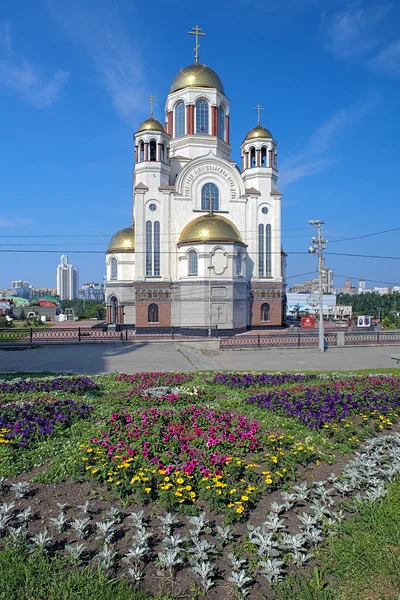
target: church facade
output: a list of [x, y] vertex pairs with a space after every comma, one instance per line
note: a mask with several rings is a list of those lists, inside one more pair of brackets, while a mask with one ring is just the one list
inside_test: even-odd
[[231, 159], [230, 132], [230, 103], [221, 79], [211, 68], [198, 63], [196, 58], [196, 63], [180, 70], [173, 79], [165, 106], [165, 126], [152, 115], [140, 125], [134, 136], [133, 209], [132, 225], [117, 232], [110, 241], [106, 254], [106, 289], [107, 319], [109, 323], [134, 325], [137, 333], [162, 332], [172, 327], [178, 332], [187, 333], [218, 328], [221, 334], [232, 335], [246, 330], [281, 326], [285, 297], [285, 255], [281, 248], [281, 195], [277, 188], [277, 143], [269, 130], [258, 124], [245, 135], [241, 148], [241, 168]]

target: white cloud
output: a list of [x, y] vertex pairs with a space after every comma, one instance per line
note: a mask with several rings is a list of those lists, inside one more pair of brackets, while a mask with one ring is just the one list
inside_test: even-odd
[[370, 61], [370, 65], [373, 69], [389, 74], [400, 75], [400, 39], [390, 45], [379, 53], [379, 54]]
[[0, 227], [8, 228], [13, 227], [19, 227], [32, 224], [33, 222], [32, 220], [27, 218], [14, 216], [10, 215], [10, 216], [5, 215], [7, 216], [1, 217], [0, 218]]
[[364, 55], [373, 49], [379, 43], [379, 34], [377, 30], [378, 24], [384, 20], [390, 12], [392, 5], [386, 2], [379, 5], [363, 6], [360, 2], [356, 2], [342, 10], [332, 14], [324, 13], [322, 21], [322, 27], [328, 49], [336, 56], [340, 58], [350, 58]]
[[303, 151], [284, 160], [281, 166], [279, 181], [281, 187], [300, 179], [314, 175], [331, 167], [340, 160], [336, 157], [330, 156], [329, 152], [340, 140], [341, 136], [359, 121], [376, 109], [381, 101], [381, 94], [371, 89], [362, 100], [346, 108], [337, 111], [319, 126], [310, 138]]
[[53, 103], [67, 82], [70, 75], [65, 71], [59, 69], [51, 76], [45, 75], [42, 70], [35, 66], [27, 59], [13, 50], [11, 42], [11, 27], [9, 23], [4, 23], [0, 25], [0, 86], [4, 87], [21, 99], [39, 108], [43, 108], [48, 106]]
[[118, 5], [111, 3], [74, 2], [55, 3], [48, 2], [47, 6], [49, 11], [70, 37], [76, 41], [87, 52], [94, 64], [103, 84], [111, 96], [114, 107], [120, 116], [131, 124], [135, 112], [138, 108], [143, 106], [143, 101], [149, 91], [144, 89], [144, 70], [140, 51], [134, 41], [134, 36], [126, 31], [123, 19], [118, 15]]

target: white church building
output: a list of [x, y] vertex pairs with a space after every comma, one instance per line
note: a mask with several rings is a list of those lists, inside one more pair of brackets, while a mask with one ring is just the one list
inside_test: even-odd
[[221, 78], [209, 67], [199, 63], [196, 49], [196, 62], [180, 70], [173, 78], [165, 106], [165, 125], [154, 118], [152, 107], [150, 118], [140, 124], [134, 138], [133, 211], [132, 225], [117, 232], [111, 239], [106, 254], [106, 289], [107, 319], [109, 323], [134, 325], [137, 333], [162, 332], [172, 327], [179, 333], [202, 332], [217, 328], [221, 333], [230, 335], [248, 330], [280, 326], [285, 312], [285, 255], [281, 248], [281, 195], [277, 188], [277, 143], [269, 130], [259, 124], [247, 133], [241, 146], [241, 168], [231, 159], [230, 132], [230, 103]]

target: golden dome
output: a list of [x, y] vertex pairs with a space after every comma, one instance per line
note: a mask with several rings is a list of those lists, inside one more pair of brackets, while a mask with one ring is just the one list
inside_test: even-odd
[[186, 225], [180, 236], [179, 243], [208, 242], [231, 242], [243, 244], [240, 232], [229, 220], [222, 216], [213, 214], [205, 214], [195, 219]]
[[271, 132], [265, 128], [260, 125], [257, 125], [256, 127], [250, 130], [247, 134], [244, 140], [248, 140], [260, 138], [271, 138], [273, 137]]
[[134, 224], [133, 226], [119, 230], [112, 238], [108, 246], [107, 253], [128, 252], [135, 252], [135, 233]]
[[217, 73], [213, 70], [205, 65], [199, 64], [193, 64], [183, 68], [175, 75], [170, 88], [170, 94], [178, 90], [188, 87], [199, 87], [216, 88], [223, 93], [225, 93], [223, 84]]
[[151, 117], [142, 122], [139, 126], [137, 132], [146, 131], [146, 130], [153, 131], [160, 131], [165, 132], [165, 129], [161, 122], [157, 120], [152, 116]]

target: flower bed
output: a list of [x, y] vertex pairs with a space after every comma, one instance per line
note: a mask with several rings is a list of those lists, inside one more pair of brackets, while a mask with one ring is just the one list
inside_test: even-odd
[[42, 437], [50, 435], [69, 426], [76, 420], [87, 415], [94, 408], [84, 403], [71, 400], [57, 400], [52, 398], [36, 399], [32, 402], [16, 403], [10, 403], [0, 407], [0, 442], [4, 444], [16, 444], [25, 447], [36, 441], [40, 441]]
[[[400, 412], [400, 379], [392, 377], [355, 377], [348, 380], [334, 381], [311, 387], [296, 387], [274, 390], [246, 398], [245, 402], [298, 418], [311, 429], [329, 428], [330, 424], [342, 422], [355, 415], [360, 415], [362, 421], [373, 420], [381, 429], [392, 424], [391, 419], [397, 418]], [[351, 427], [351, 423], [346, 422], [344, 426]]]
[[121, 374], [116, 380], [118, 382], [128, 382], [137, 388], [144, 389], [159, 386], [169, 386], [173, 387], [182, 385], [193, 380], [194, 376], [190, 373], [176, 372], [142, 372], [129, 375], [125, 374]]
[[114, 413], [108, 422], [108, 429], [97, 438], [92, 438], [89, 445], [83, 445], [85, 469], [97, 478], [109, 483], [124, 495], [133, 495], [141, 501], [160, 499], [169, 506], [196, 502], [199, 498], [208, 500], [214, 508], [228, 508], [240, 516], [248, 505], [253, 503], [262, 489], [275, 487], [294, 470], [296, 463], [307, 463], [315, 457], [314, 447], [277, 434], [264, 431], [259, 423], [239, 414], [218, 409], [214, 410], [204, 407], [191, 406], [180, 410], [154, 408], [129, 412]]
[[9, 381], [0, 381], [0, 394], [13, 394], [33, 392], [61, 392], [81, 394], [90, 391], [100, 390], [100, 386], [88, 377], [62, 377], [31, 379], [21, 379]]
[[218, 373], [213, 377], [212, 382], [230, 387], [249, 387], [261, 385], [268, 386], [274, 386], [293, 383], [301, 383], [318, 379], [318, 375], [312, 374], [276, 374], [272, 373], [252, 374]]

